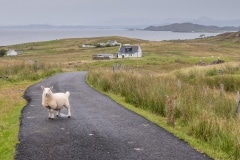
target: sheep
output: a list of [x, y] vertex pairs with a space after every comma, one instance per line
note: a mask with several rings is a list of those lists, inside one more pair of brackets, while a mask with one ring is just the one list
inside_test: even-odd
[[54, 119], [54, 110], [58, 111], [57, 112], [57, 116], [60, 116], [60, 112], [63, 107], [64, 106], [68, 111], [68, 118], [70, 118], [71, 114], [69, 100], [70, 92], [68, 91], [65, 93], [54, 93], [52, 92], [53, 86], [52, 86], [49, 88], [42, 86], [41, 87], [43, 91], [42, 96], [42, 106], [48, 109], [49, 117], [49, 119]]

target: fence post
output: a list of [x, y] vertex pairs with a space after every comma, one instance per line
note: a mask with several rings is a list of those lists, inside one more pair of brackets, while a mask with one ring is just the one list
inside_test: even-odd
[[240, 99], [239, 90], [237, 93], [237, 102], [236, 113], [239, 113], [240, 111]]
[[175, 127], [175, 110], [174, 108], [175, 102], [177, 98], [177, 96], [171, 96], [173, 97], [166, 96], [167, 110], [167, 124], [173, 127]]
[[178, 89], [181, 90], [181, 85], [182, 87], [181, 80], [179, 80], [177, 81]]
[[220, 84], [220, 95], [224, 96], [224, 84]]
[[202, 86], [202, 95], [205, 96], [206, 96], [207, 90], [206, 86]]
[[34, 72], [37, 72], [38, 68], [38, 61], [35, 61], [34, 66]]
[[115, 65], [113, 65], [112, 70], [114, 74], [115, 72]]

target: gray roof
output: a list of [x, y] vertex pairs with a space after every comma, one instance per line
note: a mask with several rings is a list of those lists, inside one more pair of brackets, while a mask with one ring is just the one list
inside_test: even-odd
[[119, 50], [120, 53], [134, 53], [138, 52], [139, 46], [121, 46]]

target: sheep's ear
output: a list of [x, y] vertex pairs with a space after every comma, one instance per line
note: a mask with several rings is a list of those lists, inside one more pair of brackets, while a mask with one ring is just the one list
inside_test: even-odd
[[51, 86], [50, 89], [51, 91], [53, 88], [53, 86]]
[[42, 89], [44, 89], [44, 86], [41, 86]]

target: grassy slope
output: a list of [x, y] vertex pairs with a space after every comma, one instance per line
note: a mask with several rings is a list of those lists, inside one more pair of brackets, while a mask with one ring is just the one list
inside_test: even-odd
[[[130, 69], [143, 73], [151, 74], [167, 74], [178, 69], [187, 69], [200, 61], [208, 63], [214, 60], [218, 57], [230, 62], [238, 61], [240, 57], [240, 51], [239, 38], [234, 35], [223, 35], [216, 37], [206, 39], [185, 41], [172, 41], [154, 42], [132, 39], [121, 37], [98, 37], [100, 38], [70, 39], [58, 40], [43, 42], [22, 44], [11, 46], [0, 47], [2, 49], [7, 49], [11, 48], [23, 51], [19, 56], [13, 57], [4, 57], [0, 59], [1, 62], [0, 69], [6, 66], [10, 67], [18, 63], [29, 63], [29, 61], [60, 66], [64, 71], [75, 70], [90, 70], [96, 68], [107, 68], [111, 69], [112, 65], [117, 64], [125, 65]], [[0, 122], [0, 140], [1, 144], [0, 151], [1, 159], [13, 159], [14, 153], [14, 148], [17, 141], [17, 136], [19, 128], [19, 118], [21, 109], [25, 106], [25, 102], [22, 97], [23, 91], [31, 84], [37, 81], [30, 81], [26, 82], [11, 83], [1, 83], [0, 102], [0, 110], [2, 114]], [[104, 61], [92, 61], [92, 54], [103, 53], [115, 53], [119, 47], [97, 48], [88, 49], [80, 47], [84, 43], [88, 43], [95, 44], [101, 42], [105, 42], [108, 40], [116, 40], [122, 43], [131, 44], [140, 44], [142, 48], [144, 57], [139, 59], [127, 59]], [[0, 71], [0, 77], [7, 73]], [[12, 90], [17, 90], [17, 92], [12, 92]], [[123, 100], [119, 100], [123, 103]], [[8, 108], [12, 108], [9, 111]]]
[[[0, 145], [1, 143], [0, 150], [0, 159], [12, 159], [14, 158], [15, 146], [18, 141], [19, 123], [20, 125], [19, 119], [23, 105], [24, 107], [26, 103], [22, 96], [24, 92], [24, 90], [32, 83], [28, 83], [24, 82], [26, 83], [14, 84], [9, 84], [1, 85], [0, 88], [0, 111], [1, 115], [0, 120]], [[3, 83], [5, 82], [0, 82]]]

